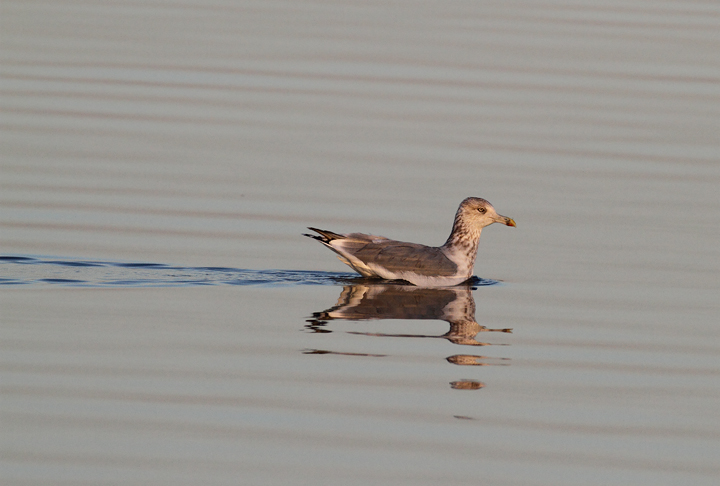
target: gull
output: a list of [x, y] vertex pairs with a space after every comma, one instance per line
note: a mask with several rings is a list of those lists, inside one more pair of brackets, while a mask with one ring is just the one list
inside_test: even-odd
[[390, 280], [404, 280], [417, 286], [426, 287], [438, 287], [453, 286], [464, 282], [471, 278], [477, 254], [480, 235], [483, 228], [496, 222], [515, 227], [514, 219], [499, 215], [487, 200], [476, 197], [469, 197], [462, 201], [456, 213], [451, 233], [446, 242], [441, 247], [432, 247], [419, 244], [397, 241], [384, 237], [359, 233], [339, 234], [329, 231], [308, 227], [319, 235], [303, 234], [319, 241], [336, 253], [341, 261], [363, 276], [380, 278]]

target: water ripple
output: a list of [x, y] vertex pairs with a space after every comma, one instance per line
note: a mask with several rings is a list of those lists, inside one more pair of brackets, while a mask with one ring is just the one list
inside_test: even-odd
[[[0, 257], [0, 285], [7, 286], [32, 285], [55, 285], [77, 287], [159, 287], [221, 285], [260, 286], [325, 285], [342, 285], [377, 282], [351, 273], [295, 270], [258, 270], [221, 267], [183, 267], [157, 263], [137, 262], [115, 262], [66, 259], [58, 257], [39, 257], [6, 255]], [[491, 285], [498, 282], [491, 280], [474, 278], [473, 285]]]
[[[157, 263], [96, 261], [20, 256], [0, 256], [0, 285], [8, 286], [21, 285], [56, 285], [76, 287], [156, 287], [218, 285], [263, 286], [318, 285], [343, 285], [376, 282], [376, 280], [364, 278], [352, 273], [294, 270], [259, 270], [222, 267], [182, 267]], [[491, 285], [498, 282], [491, 280], [474, 278], [473, 285]]]
[[355, 275], [346, 273], [292, 270], [255, 270], [220, 267], [182, 267], [156, 263], [95, 261], [19, 256], [0, 256], [0, 285], [56, 285], [76, 287], [148, 287], [226, 285], [282, 286], [293, 285], [335, 285], [349, 282], [357, 279]]

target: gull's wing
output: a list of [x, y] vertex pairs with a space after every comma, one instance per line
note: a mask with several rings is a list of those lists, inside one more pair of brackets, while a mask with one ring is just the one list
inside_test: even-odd
[[345, 239], [332, 241], [332, 246], [340, 251], [342, 255], [351, 260], [356, 259], [369, 268], [379, 267], [393, 273], [412, 272], [419, 275], [436, 277], [455, 276], [457, 272], [457, 265], [446, 257], [440, 248], [390, 240], [385, 238], [366, 235], [350, 234]]
[[436, 277], [451, 277], [457, 275], [457, 265], [453, 262], [442, 252], [440, 248], [391, 240], [381, 236], [369, 235], [360, 233], [340, 234], [311, 227], [310, 229], [321, 235], [304, 235], [319, 241], [338, 254], [340, 259], [360, 273], [365, 276], [378, 276], [378, 269], [384, 269], [386, 273], [399, 274], [411, 272], [421, 276]]

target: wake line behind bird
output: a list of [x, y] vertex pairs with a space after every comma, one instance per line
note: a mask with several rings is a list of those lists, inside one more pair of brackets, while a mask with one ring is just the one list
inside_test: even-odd
[[514, 219], [499, 215], [487, 200], [475, 197], [469, 197], [462, 201], [456, 213], [452, 231], [446, 242], [441, 247], [432, 247], [419, 244], [398, 241], [379, 236], [358, 233], [340, 234], [311, 227], [318, 235], [303, 234], [317, 240], [338, 254], [338, 258], [360, 274], [367, 277], [377, 277], [390, 280], [404, 280], [418, 286], [427, 287], [453, 286], [468, 280], [472, 275], [482, 228], [496, 222], [515, 227]]

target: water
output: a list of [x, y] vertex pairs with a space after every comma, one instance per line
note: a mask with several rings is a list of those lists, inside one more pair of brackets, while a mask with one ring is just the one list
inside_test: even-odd
[[331, 272], [288, 270], [256, 270], [215, 267], [181, 267], [155, 263], [143, 263], [88, 261], [79, 261], [65, 258], [53, 259], [24, 256], [0, 256], [3, 272], [0, 285], [31, 285], [54, 284], [76, 287], [120, 287], [124, 286], [143, 287], [151, 286], [158, 287], [212, 285], [255, 285], [272, 286], [295, 285], [331, 285], [346, 282], [365, 281], [354, 274]]
[[[715, 484], [720, 473], [719, 355], [720, 223], [720, 46], [716, 35], [720, 9], [710, 2], [666, 2], [661, 4], [572, 2], [375, 4], [246, 1], [234, 4], [215, 0], [201, 3], [2, 2], [0, 210], [1, 433], [3, 484], [536, 484]], [[473, 286], [429, 290], [359, 278], [321, 245], [302, 236], [308, 225], [340, 232], [363, 231], [436, 246], [446, 240], [458, 202], [470, 195], [484, 197], [519, 227], [490, 226], [483, 233]]]

